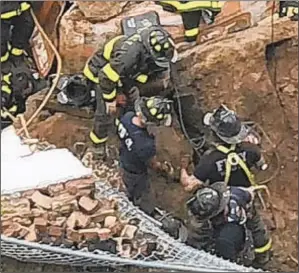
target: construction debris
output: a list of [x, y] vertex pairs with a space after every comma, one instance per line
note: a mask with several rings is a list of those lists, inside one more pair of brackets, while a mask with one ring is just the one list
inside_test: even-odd
[[132, 221], [122, 221], [119, 216], [117, 202], [103, 198], [99, 200], [94, 199], [93, 195], [94, 189], [94, 181], [90, 178], [88, 179], [76, 180], [49, 186], [45, 188], [22, 192], [18, 197], [8, 195], [2, 196], [2, 209], [1, 213], [2, 227], [1, 233], [6, 236], [26, 240], [32, 242], [40, 242], [60, 246], [81, 248], [86, 247], [91, 251], [99, 249], [113, 253], [118, 253], [124, 257], [132, 257], [138, 253], [145, 252], [145, 249], [151, 249], [150, 253], [156, 249], [147, 245], [147, 241], [143, 239], [137, 225], [132, 224]]

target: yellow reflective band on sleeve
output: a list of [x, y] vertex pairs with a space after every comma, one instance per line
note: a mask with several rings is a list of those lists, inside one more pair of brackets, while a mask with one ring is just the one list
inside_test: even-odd
[[195, 36], [199, 34], [199, 28], [193, 28], [195, 29], [185, 30], [185, 36], [187, 37], [191, 37]]
[[103, 55], [106, 60], [109, 61], [111, 57], [111, 52], [112, 54], [113, 47], [116, 41], [125, 36], [122, 35], [120, 36], [118, 36], [112, 39], [107, 43], [106, 44], [104, 47]]
[[21, 49], [16, 48], [12, 48], [11, 53], [12, 54], [16, 56], [21, 56], [23, 54], [23, 50]]
[[270, 238], [268, 242], [265, 246], [259, 248], [255, 248], [255, 253], [259, 253], [260, 254], [270, 250], [272, 247], [272, 239]]
[[152, 116], [155, 116], [157, 114], [158, 110], [157, 108], [152, 108], [149, 110]]
[[230, 153], [230, 152], [235, 150], [236, 146], [234, 145], [231, 146], [230, 149], [227, 148], [223, 146], [219, 145], [220, 146], [216, 146], [216, 149], [221, 152], [228, 155], [227, 157], [225, 169], [225, 177], [224, 181], [226, 185], [229, 183], [230, 176], [231, 174], [232, 166], [231, 164], [232, 160], [237, 160], [237, 163], [245, 173], [252, 186], [256, 185], [253, 173], [251, 172], [245, 163], [239, 156], [238, 154], [234, 153]]
[[220, 8], [224, 5], [224, 1], [218, 2], [220, 1], [189, 1], [186, 3], [182, 3], [179, 1], [159, 1], [163, 4], [166, 4], [171, 6], [175, 8], [178, 12], [184, 12], [201, 9], [202, 8], [212, 8], [216, 9]]
[[15, 113], [16, 112], [18, 108], [17, 105], [15, 105], [13, 106], [7, 110], [11, 113]]
[[11, 94], [12, 91], [9, 86], [5, 85], [2, 85], [1, 87], [1, 91], [2, 91], [8, 94]]
[[25, 11], [29, 9], [31, 8], [29, 7], [31, 7], [29, 3], [25, 2], [22, 2], [21, 5], [21, 11]]
[[89, 64], [86, 64], [84, 69], [83, 72], [83, 73], [88, 79], [97, 84], [99, 84], [99, 78], [94, 76], [94, 75], [91, 71], [88, 65]]
[[115, 88], [111, 93], [107, 94], [108, 93], [103, 93], [103, 95], [102, 95], [104, 100], [109, 101], [114, 100], [116, 96], [117, 92]]
[[291, 16], [299, 14], [298, 13], [298, 8], [296, 7], [289, 7], [287, 12], [287, 16]]
[[22, 13], [21, 12], [20, 10], [16, 10], [12, 11], [1, 14], [1, 19], [10, 19], [16, 16], [18, 16]]
[[148, 79], [148, 76], [144, 74], [140, 74], [136, 79], [138, 82], [142, 83], [146, 83]]
[[111, 81], [116, 83], [117, 82], [119, 81], [120, 77], [118, 73], [114, 70], [113, 69], [109, 63], [105, 65], [102, 69], [103, 71], [106, 75]]
[[1, 63], [6, 62], [8, 60], [9, 56], [9, 51], [8, 51], [2, 56], [1, 57]]
[[103, 138], [99, 138], [92, 132], [90, 132], [90, 136], [89, 134], [91, 141], [95, 144], [100, 144], [106, 142], [108, 139], [108, 137]]
[[156, 118], [161, 120], [162, 118], [163, 120], [164, 116], [163, 114], [160, 114], [156, 116]]
[[11, 83], [10, 78], [12, 74], [10, 73], [8, 74], [7, 74], [3, 76], [2, 77], [3, 81], [10, 85]]
[[154, 48], [156, 52], [160, 52], [162, 48], [161, 45], [157, 44], [159, 45], [155, 45]]

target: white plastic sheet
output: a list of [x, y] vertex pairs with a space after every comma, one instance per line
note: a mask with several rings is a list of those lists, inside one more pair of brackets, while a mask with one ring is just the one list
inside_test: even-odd
[[80, 178], [88, 176], [92, 174], [92, 170], [87, 168], [67, 149], [55, 149], [37, 152], [32, 154], [28, 145], [23, 145], [20, 138], [16, 134], [14, 128], [11, 126], [1, 132], [1, 193], [9, 193], [43, 186]]

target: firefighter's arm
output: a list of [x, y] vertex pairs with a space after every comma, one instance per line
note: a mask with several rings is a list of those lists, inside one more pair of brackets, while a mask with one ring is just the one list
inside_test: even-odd
[[257, 169], [265, 171], [268, 167], [268, 163], [267, 165], [264, 157], [262, 153], [260, 148], [257, 145], [251, 144], [251, 151], [253, 155], [254, 160], [254, 164]]

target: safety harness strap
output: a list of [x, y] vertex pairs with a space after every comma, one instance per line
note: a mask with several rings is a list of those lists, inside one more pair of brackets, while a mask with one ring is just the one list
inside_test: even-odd
[[[17, 105], [14, 105], [8, 109], [8, 111], [9, 113], [14, 114], [16, 113], [18, 108]], [[7, 111], [5, 111], [1, 110], [1, 116], [2, 118], [6, 118], [10, 115], [7, 113]]]
[[231, 145], [230, 149], [221, 145], [217, 145], [216, 148], [219, 151], [227, 155], [226, 166], [225, 173], [225, 177], [224, 181], [226, 185], [228, 184], [231, 174], [232, 166], [238, 164], [245, 173], [252, 186], [255, 186], [256, 184], [255, 182], [253, 173], [250, 171], [246, 164], [240, 157], [237, 153], [233, 152], [234, 150], [235, 152], [236, 145]]
[[30, 4], [26, 2], [22, 2], [19, 9], [3, 13], [2, 15], [1, 13], [1, 19], [10, 19], [16, 16], [20, 16], [22, 12], [27, 10], [30, 9]]

